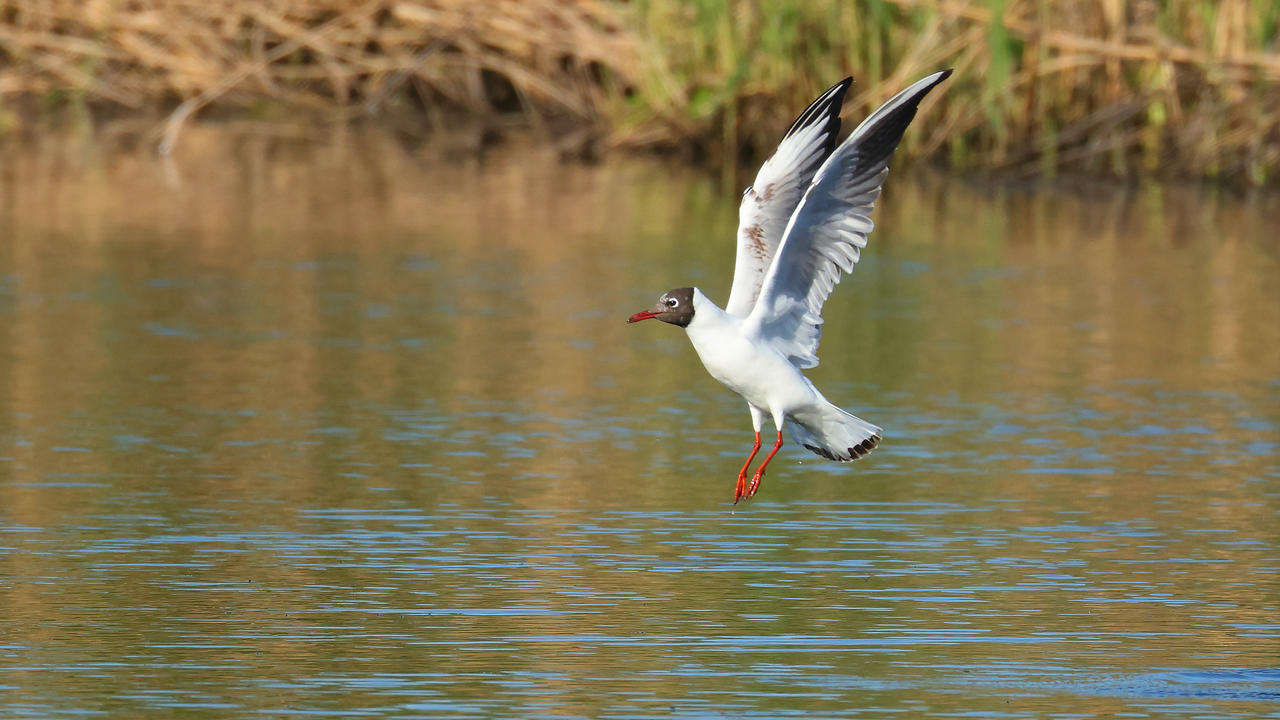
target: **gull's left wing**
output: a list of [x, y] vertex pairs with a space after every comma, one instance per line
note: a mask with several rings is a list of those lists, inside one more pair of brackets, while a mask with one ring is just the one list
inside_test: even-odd
[[787, 225], [782, 240], [760, 290], [759, 296], [747, 319], [747, 331], [769, 342], [800, 369], [818, 365], [817, 350], [821, 332], [821, 308], [843, 272], [851, 272], [874, 225], [869, 216], [888, 171], [888, 163], [925, 94], [951, 74], [951, 69], [928, 76], [908, 87], [871, 114], [821, 165]]
[[740, 205], [737, 254], [732, 289], [725, 309], [730, 314], [745, 317], [754, 307], [763, 280], [782, 238], [786, 225], [819, 166], [832, 153], [840, 126], [839, 113], [852, 78], [847, 78], [829, 89], [814, 101], [792, 124], [772, 156], [760, 168], [753, 184], [746, 189]]

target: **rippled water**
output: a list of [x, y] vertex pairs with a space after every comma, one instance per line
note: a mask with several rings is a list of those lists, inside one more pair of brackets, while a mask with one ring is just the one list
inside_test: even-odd
[[1280, 203], [1180, 190], [1029, 195], [987, 192], [925, 174], [891, 177], [870, 250], [830, 303], [816, 382], [832, 400], [887, 428], [882, 449], [855, 465], [833, 465], [788, 445], [752, 503], [731, 506], [734, 477], [752, 437], [743, 403], [707, 377], [677, 329], [622, 322], [668, 287], [694, 283], [721, 300], [727, 292], [736, 193], [683, 171], [642, 164], [583, 169], [524, 152], [473, 162], [441, 160], [362, 135], [316, 145], [192, 127], [185, 136], [178, 185], [145, 153], [55, 145], [6, 150], [0, 196], [0, 716], [787, 717], [1280, 717]]

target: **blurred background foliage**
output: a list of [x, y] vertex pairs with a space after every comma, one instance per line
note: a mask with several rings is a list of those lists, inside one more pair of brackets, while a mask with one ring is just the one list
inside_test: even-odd
[[235, 117], [281, 123], [378, 117], [409, 135], [458, 135], [477, 147], [514, 128], [537, 132], [572, 154], [594, 154], [620, 148], [666, 151], [731, 171], [769, 151], [788, 122], [815, 95], [847, 74], [856, 78], [847, 114], [857, 118], [918, 77], [948, 66], [957, 70], [945, 90], [925, 100], [931, 120], [908, 135], [903, 152], [966, 170], [994, 170], [1016, 178], [1079, 172], [1123, 178], [1207, 178], [1250, 187], [1274, 183], [1280, 161], [1280, 0], [481, 0], [42, 0], [0, 1], [0, 134], [39, 129], [57, 121], [144, 127], [145, 135], [170, 151], [191, 117]]

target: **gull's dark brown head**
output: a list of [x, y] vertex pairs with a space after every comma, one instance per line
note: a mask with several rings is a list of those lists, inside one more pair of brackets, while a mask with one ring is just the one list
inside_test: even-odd
[[694, 287], [685, 287], [671, 290], [663, 294], [652, 308], [634, 314], [628, 320], [628, 324], [652, 318], [681, 327], [687, 327], [692, 320], [694, 315], [693, 299], [694, 295]]

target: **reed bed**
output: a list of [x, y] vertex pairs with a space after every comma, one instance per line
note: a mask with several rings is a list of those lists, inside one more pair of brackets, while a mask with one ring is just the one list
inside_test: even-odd
[[948, 66], [957, 70], [947, 87], [925, 100], [930, 121], [909, 132], [903, 154], [929, 157], [963, 169], [988, 168], [1018, 176], [1080, 171], [1123, 177], [1204, 176], [1253, 186], [1275, 182], [1280, 163], [1280, 0], [421, 0], [29, 0], [0, 2], [0, 130], [17, 98], [45, 99], [45, 104], [167, 114], [152, 132], [162, 149], [172, 149], [189, 117], [212, 111], [269, 115], [273, 107], [346, 117], [406, 110], [430, 129], [452, 117], [511, 118], [558, 135], [590, 127], [612, 147], [676, 150], [734, 169], [739, 160], [768, 152], [785, 123], [814, 95], [847, 73], [856, 78], [849, 114], [858, 117], [920, 75]]
[[1125, 177], [1182, 176], [1217, 178], [1254, 185], [1273, 181], [1280, 166], [1280, 0], [864, 0], [860, 2], [777, 0], [737, 3], [730, 0], [636, 0], [645, 43], [657, 48], [651, 73], [640, 81], [648, 105], [631, 117], [639, 142], [674, 142], [690, 136], [707, 138], [714, 154], [732, 157], [731, 147], [767, 148], [797, 109], [844, 73], [856, 77], [849, 114], [860, 117], [916, 78], [946, 66], [957, 69], [950, 83], [924, 101], [930, 120], [906, 135], [905, 153], [940, 158], [957, 167], [998, 169], [1017, 176], [1079, 171]]
[[0, 3], [0, 99], [20, 95], [65, 99], [76, 105], [107, 103], [132, 112], [166, 107], [173, 110], [162, 127], [161, 150], [171, 150], [186, 119], [209, 106], [264, 113], [274, 106], [344, 115], [375, 114], [406, 103], [425, 114], [429, 124], [460, 113], [474, 117], [509, 112], [567, 116], [586, 123], [595, 120], [604, 101], [606, 67], [634, 63], [635, 43], [610, 5], [590, 0], [363, 0], [307, 0], [260, 2], [253, 0], [44, 0]]

